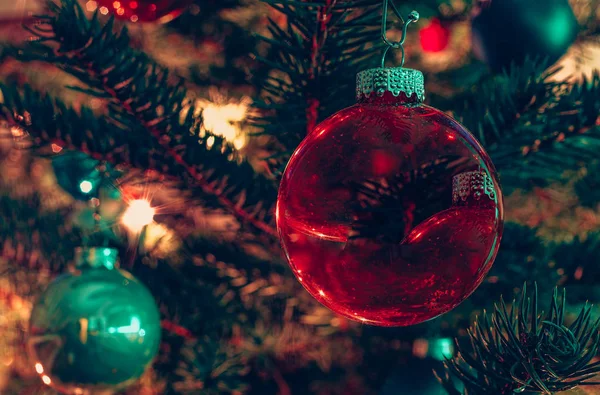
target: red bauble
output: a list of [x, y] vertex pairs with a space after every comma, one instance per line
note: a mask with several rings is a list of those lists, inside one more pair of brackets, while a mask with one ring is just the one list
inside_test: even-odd
[[[422, 85], [422, 75], [413, 70], [399, 69], [376, 69], [361, 73], [359, 80], [359, 103], [343, 110], [324, 121], [303, 141], [292, 156], [283, 176], [278, 196], [277, 223], [283, 246], [291, 266], [298, 279], [315, 298], [334, 311], [352, 319], [380, 326], [402, 326], [416, 324], [435, 317], [457, 306], [480, 284], [495, 258], [501, 236], [503, 215], [502, 198], [494, 168], [488, 156], [473, 136], [452, 118], [433, 108], [421, 104], [421, 96], [410, 87]], [[366, 95], [371, 90], [382, 94]], [[377, 89], [383, 83], [387, 88]]]
[[422, 28], [419, 32], [421, 46], [424, 52], [440, 52], [447, 48], [450, 38], [450, 30], [440, 22], [438, 18], [433, 18], [428, 26]]
[[190, 4], [192, 0], [96, 0], [101, 13], [105, 14], [110, 13], [114, 14], [115, 18], [126, 20], [133, 22], [148, 22], [165, 23], [171, 21], [182, 13], [186, 6]]

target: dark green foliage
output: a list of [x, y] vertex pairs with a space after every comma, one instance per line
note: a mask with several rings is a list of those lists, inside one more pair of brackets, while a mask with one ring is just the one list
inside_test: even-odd
[[488, 306], [490, 299], [512, 293], [516, 285], [534, 279], [544, 284], [557, 284], [561, 277], [551, 265], [553, 254], [553, 247], [536, 235], [537, 229], [510, 222], [504, 224], [501, 248], [486, 279], [468, 300], [467, 303], [480, 310]]
[[216, 339], [205, 338], [195, 341], [190, 341], [182, 348], [180, 363], [176, 373], [178, 378], [173, 385], [178, 394], [198, 394], [215, 395], [247, 390], [242, 377], [249, 372], [243, 361], [241, 354], [235, 352], [231, 346], [220, 342]]
[[[72, 260], [74, 256], [73, 246], [80, 245], [81, 237], [78, 231], [64, 224], [64, 219], [71, 215], [71, 209], [67, 208], [59, 210], [43, 211], [42, 197], [38, 195], [33, 195], [26, 200], [0, 195], [0, 246], [1, 258], [8, 260], [9, 265], [0, 265], [1, 275], [4, 279], [14, 276], [22, 276], [29, 272], [35, 275], [35, 271], [47, 267], [57, 271], [63, 270], [68, 262]], [[19, 290], [23, 295], [39, 291], [31, 281], [27, 284], [15, 280], [14, 284], [21, 284], [27, 289]]]
[[554, 247], [553, 259], [557, 267], [561, 269], [564, 273], [564, 278], [563, 283], [569, 292], [571, 300], [578, 303], [584, 303], [589, 300], [594, 301], [600, 300], [600, 289], [596, 286], [600, 280], [600, 268], [598, 264], [598, 258], [600, 254], [600, 232], [592, 232], [583, 237], [576, 237], [572, 242], [560, 244]]
[[600, 163], [596, 160], [587, 167], [587, 174], [579, 180], [576, 183], [574, 187], [576, 193], [579, 199], [580, 205], [594, 209], [600, 204]]
[[586, 80], [571, 87], [551, 80], [556, 70], [547, 70], [543, 62], [527, 61], [521, 68], [513, 67], [509, 72], [491, 79], [467, 94], [463, 102], [453, 110], [462, 122], [475, 134], [491, 156], [497, 169], [500, 173], [503, 187], [508, 192], [514, 187], [538, 185], [563, 178], [565, 170], [576, 169], [596, 158], [600, 143], [600, 130], [596, 123], [600, 109], [600, 75], [594, 74], [591, 80]]
[[273, 69], [261, 88], [263, 93], [260, 100], [255, 101], [257, 115], [252, 121], [263, 133], [272, 137], [278, 142], [273, 146], [278, 152], [271, 158], [276, 168], [282, 165], [304, 137], [322, 120], [337, 111], [355, 102], [355, 76], [358, 71], [377, 66], [382, 50], [379, 39], [380, 29], [380, 0], [362, 0], [340, 1], [320, 0], [316, 2], [290, 1], [266, 1], [274, 8], [289, 17], [289, 25], [283, 29], [274, 21], [270, 21], [269, 28], [272, 38], [260, 37], [272, 47], [267, 57], [256, 57]]
[[[123, 134], [145, 130], [136, 137], [137, 143], [149, 147], [160, 147], [161, 153], [170, 163], [157, 163], [166, 172], [187, 173], [188, 181], [203, 191], [206, 203], [227, 208], [243, 221], [251, 223], [267, 233], [275, 234], [270, 224], [276, 193], [275, 184], [257, 172], [239, 156], [233, 147], [210, 133], [201, 130], [201, 118], [195, 116], [196, 107], [189, 102], [189, 96], [180, 79], [171, 76], [168, 70], [155, 63], [144, 54], [131, 48], [126, 28], [116, 29], [113, 18], [104, 26], [98, 20], [98, 13], [89, 21], [79, 4], [72, 0], [65, 0], [62, 6], [49, 2], [49, 16], [41, 18], [44, 23], [35, 26], [30, 30], [39, 40], [31, 42], [25, 50], [17, 50], [13, 55], [22, 60], [40, 60], [54, 64], [76, 77], [89, 87], [81, 90], [109, 100], [109, 120], [122, 129]], [[211, 150], [211, 161], [206, 157]], [[96, 134], [92, 137], [97, 140], [100, 135]]]
[[598, 328], [600, 320], [593, 320], [591, 316], [592, 307], [586, 304], [573, 322], [567, 324], [565, 315], [566, 303], [564, 292], [561, 299], [556, 289], [551, 299], [548, 313], [538, 313], [537, 285], [531, 297], [527, 294], [525, 285], [518, 302], [514, 300], [509, 309], [502, 298], [499, 305], [495, 305], [493, 313], [488, 316], [485, 311], [481, 318], [477, 319], [468, 332], [470, 343], [469, 347], [458, 344], [457, 356], [445, 362], [446, 374], [441, 380], [450, 395], [461, 394], [455, 388], [448, 373], [457, 376], [465, 385], [464, 395], [469, 395], [530, 393], [551, 394], [570, 389], [583, 384], [596, 384], [590, 381], [600, 370], [600, 362], [591, 362], [597, 352], [600, 339]]

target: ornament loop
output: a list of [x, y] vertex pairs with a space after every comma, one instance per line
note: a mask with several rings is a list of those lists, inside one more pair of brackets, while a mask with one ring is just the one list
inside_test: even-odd
[[[381, 37], [386, 46], [381, 59], [381, 67], [384, 67], [386, 55], [390, 48], [399, 49], [402, 51], [402, 58], [400, 68], [404, 66], [405, 59], [404, 42], [405, 42], [408, 25], [419, 20], [419, 15], [417, 11], [413, 10], [408, 16], [406, 21], [402, 17], [398, 9], [392, 0], [383, 0], [383, 8], [381, 28]], [[387, 37], [387, 21], [388, 7], [390, 4], [394, 13], [400, 20], [403, 24], [401, 39], [396, 42], [390, 41]]]

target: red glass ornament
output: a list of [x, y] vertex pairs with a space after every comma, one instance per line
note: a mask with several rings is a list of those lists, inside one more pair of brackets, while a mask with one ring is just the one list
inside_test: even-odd
[[97, 0], [97, 6], [102, 14], [112, 13], [118, 19], [127, 20], [133, 22], [147, 22], [166, 23], [172, 20], [181, 14], [187, 5], [191, 4], [191, 0]]
[[434, 108], [421, 104], [415, 95], [407, 97], [402, 93], [397, 97], [387, 92], [363, 98], [355, 105], [340, 111], [324, 121], [303, 141], [291, 157], [281, 182], [277, 207], [277, 223], [283, 247], [294, 273], [309, 293], [330, 309], [351, 319], [382, 326], [404, 326], [419, 323], [449, 311], [469, 296], [481, 282], [491, 266], [497, 252], [501, 236], [503, 215], [502, 198], [494, 168], [488, 156], [473, 136], [452, 118]]
[[446, 26], [442, 25], [439, 19], [433, 18], [428, 26], [422, 28], [419, 32], [421, 46], [424, 52], [433, 52], [433, 53], [442, 51], [447, 48], [450, 38], [450, 30]]

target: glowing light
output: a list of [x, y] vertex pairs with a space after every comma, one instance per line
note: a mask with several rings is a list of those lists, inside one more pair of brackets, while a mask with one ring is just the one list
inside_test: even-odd
[[89, 194], [92, 190], [93, 189], [93, 185], [90, 181], [86, 180], [84, 180], [79, 184], [79, 188], [81, 192], [85, 194]]
[[141, 199], [130, 201], [129, 208], [128, 206], [121, 219], [122, 224], [132, 231], [138, 233], [146, 226], [153, 222], [153, 219], [156, 211], [147, 200]]
[[325, 296], [325, 292], [323, 290], [319, 290], [319, 295], [320, 295], [324, 297]]
[[53, 152], [53, 153], [57, 153], [61, 152], [63, 148], [60, 146], [56, 144], [52, 144], [51, 147], [51, 148]]
[[441, 338], [430, 341], [430, 350], [429, 354], [430, 354], [432, 358], [442, 361], [453, 356], [454, 349], [454, 345], [452, 339], [448, 338]]
[[135, 22], [134, 23], [138, 21], [138, 19], [139, 19], [137, 15], [132, 15], [130, 18], [131, 22]]
[[119, 15], [123, 15], [125, 11], [124, 8], [120, 8], [115, 12]]
[[35, 364], [35, 369], [38, 374], [40, 374], [44, 373], [44, 369], [41, 363], [39, 363], [39, 362]]
[[118, 9], [121, 7], [121, 3], [119, 1], [115, 1], [114, 3], [113, 1], [113, 8]]
[[210, 136], [207, 140], [206, 144], [208, 148], [210, 148], [214, 145], [215, 139], [215, 137], [214, 136]]
[[137, 9], [138, 7], [138, 3], [135, 1], [131, 1], [129, 4], [129, 8], [132, 9]]
[[47, 375], [43, 375], [42, 378], [42, 382], [43, 380], [44, 384], [49, 385], [51, 384], [51, 380]]
[[555, 10], [551, 16], [547, 20], [548, 24], [547, 27], [547, 31], [552, 33], [547, 36], [550, 44], [560, 48], [564, 46], [571, 39], [573, 31], [573, 25], [570, 17], [570, 13], [561, 9], [559, 10]]
[[233, 144], [236, 149], [241, 149], [247, 144], [247, 139], [241, 128], [241, 122], [246, 118], [250, 101], [249, 97], [244, 97], [239, 100], [227, 99], [215, 89], [209, 92], [209, 99], [202, 99], [197, 102], [198, 106], [202, 108], [203, 128], [204, 131], [209, 131], [214, 134], [222, 137], [229, 142]]
[[416, 339], [413, 343], [412, 351], [413, 355], [419, 358], [425, 358], [427, 355], [429, 348], [429, 342], [425, 339]]
[[17, 138], [22, 137], [26, 134], [25, 133], [23, 129], [19, 127], [15, 126], [12, 126], [10, 130], [13, 137]]
[[104, 15], [107, 15], [109, 11], [107, 7], [103, 6], [101, 7], [100, 8], [100, 13]]
[[86, 7], [87, 11], [92, 12], [93, 12], [96, 10], [98, 5], [96, 1], [91, 0], [86, 3]]

